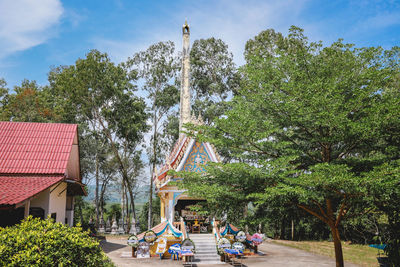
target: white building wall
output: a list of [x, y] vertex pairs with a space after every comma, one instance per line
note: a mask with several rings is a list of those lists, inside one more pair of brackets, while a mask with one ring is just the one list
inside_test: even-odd
[[49, 209], [49, 195], [50, 189], [46, 189], [35, 197], [30, 201], [30, 206], [31, 208], [36, 207], [44, 209], [45, 218], [47, 218], [48, 213]]
[[60, 222], [64, 224], [65, 223], [66, 211], [66, 205], [67, 183], [63, 182], [57, 186], [57, 184], [51, 187], [50, 190], [49, 203], [49, 207], [48, 214], [51, 215], [52, 213], [56, 213], [56, 222]]

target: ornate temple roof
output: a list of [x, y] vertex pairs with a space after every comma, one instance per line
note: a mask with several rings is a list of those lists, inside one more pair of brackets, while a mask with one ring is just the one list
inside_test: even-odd
[[169, 182], [171, 178], [168, 174], [168, 170], [183, 171], [196, 172], [200, 172], [204, 171], [204, 165], [208, 162], [220, 162], [219, 156], [216, 152], [214, 146], [207, 142], [202, 143], [198, 142], [193, 138], [188, 137], [184, 134], [176, 143], [173, 148], [169, 156], [167, 157], [166, 162], [156, 174], [153, 178], [156, 183], [156, 187], [159, 188]]

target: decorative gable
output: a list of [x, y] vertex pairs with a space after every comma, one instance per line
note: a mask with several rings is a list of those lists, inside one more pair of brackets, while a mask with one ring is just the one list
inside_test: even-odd
[[203, 143], [200, 143], [196, 141], [193, 146], [191, 151], [183, 167], [183, 171], [190, 172], [201, 172], [205, 171], [204, 167], [207, 163], [207, 162], [211, 161], [210, 157]]

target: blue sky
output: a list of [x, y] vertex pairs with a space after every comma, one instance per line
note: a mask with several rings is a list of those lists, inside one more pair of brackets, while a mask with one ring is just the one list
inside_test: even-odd
[[217, 37], [225, 41], [234, 55], [235, 62], [240, 66], [244, 62], [242, 54], [246, 41], [265, 29], [270, 28], [285, 33], [292, 24], [305, 29], [305, 34], [312, 40], [322, 40], [326, 45], [339, 38], [344, 38], [346, 42], [354, 43], [358, 46], [375, 46], [380, 45], [387, 48], [400, 44], [400, 1], [315, 1], [311, 0], [247, 1], [226, 0], [216, 1], [177, 1], [169, 0], [135, 1], [111, 0], [107, 1], [81, 0], [62, 1], [58, 0], [0, 0], [0, 77], [5, 78], [10, 88], [21, 83], [24, 78], [35, 80], [42, 85], [47, 84], [47, 74], [52, 66], [73, 64], [79, 57], [83, 58], [90, 49], [96, 49], [108, 53], [115, 62], [123, 61], [136, 52], [145, 49], [152, 43], [169, 40], [174, 41], [180, 50], [181, 44], [181, 27], [186, 17], [191, 27], [191, 41], [200, 38]]

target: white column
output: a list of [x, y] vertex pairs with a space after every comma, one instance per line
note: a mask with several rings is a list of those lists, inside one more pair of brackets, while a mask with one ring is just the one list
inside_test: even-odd
[[173, 223], [174, 219], [174, 209], [173, 200], [169, 200], [169, 210], [168, 219], [171, 224]]

